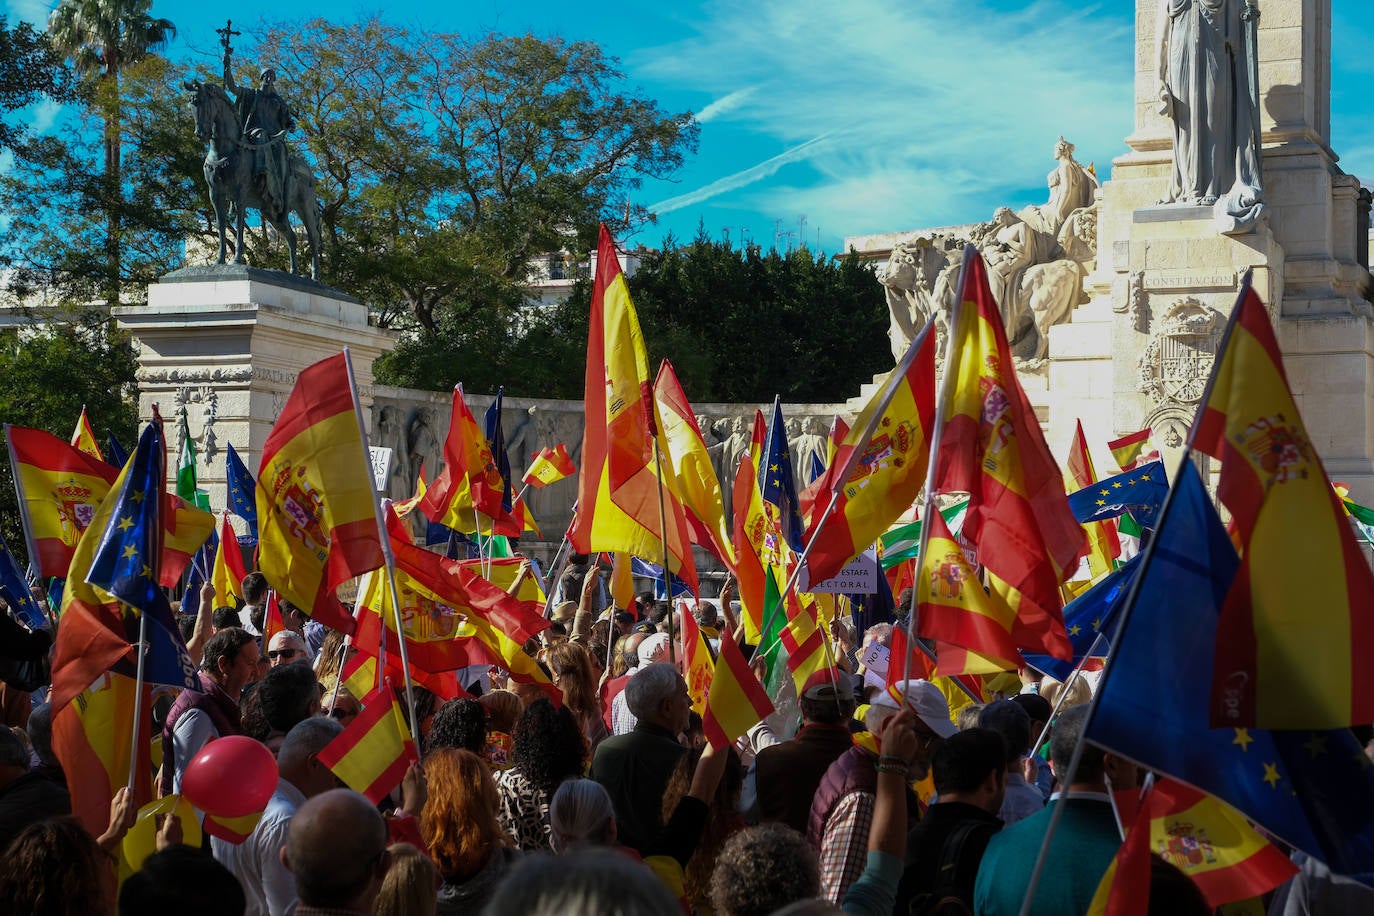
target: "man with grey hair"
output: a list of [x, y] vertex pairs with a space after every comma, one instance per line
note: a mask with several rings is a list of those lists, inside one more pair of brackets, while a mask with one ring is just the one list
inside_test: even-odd
[[672, 663], [660, 662], [644, 666], [627, 684], [624, 695], [629, 711], [637, 717], [637, 724], [629, 733], [609, 737], [597, 747], [591, 767], [590, 777], [605, 786], [612, 799], [620, 840], [624, 844], [642, 852], [661, 830], [663, 797], [669, 778], [686, 750], [678, 741], [678, 736], [688, 725], [691, 701], [685, 680]]
[[627, 688], [613, 698], [611, 706], [611, 733], [617, 735], [627, 734], [636, 727], [636, 715], [628, 704], [627, 689], [629, 684], [638, 673], [648, 667], [664, 660], [668, 652], [669, 638], [666, 633], [655, 633], [645, 636], [638, 644], [636, 651], [637, 664], [625, 674], [630, 680], [626, 682]]
[[281, 860], [279, 851], [286, 840], [291, 820], [306, 800], [341, 785], [334, 773], [318, 761], [318, 755], [344, 728], [333, 719], [317, 716], [300, 721], [286, 736], [278, 754], [279, 782], [262, 816], [249, 838], [237, 845], [216, 837], [211, 839], [213, 855], [239, 880], [247, 900], [246, 916], [280, 916], [295, 902], [297, 895], [293, 877]]
[[278, 632], [272, 636], [266, 654], [271, 667], [277, 667], [283, 665], [310, 661], [308, 647], [303, 637], [298, 633], [292, 630], [287, 629]]
[[280, 849], [280, 860], [294, 876], [295, 890], [300, 902], [292, 911], [295, 916], [339, 916], [343, 914], [370, 914], [390, 862], [387, 846], [388, 832], [385, 821], [374, 805], [358, 792], [335, 788], [305, 802], [290, 825], [285, 846]]

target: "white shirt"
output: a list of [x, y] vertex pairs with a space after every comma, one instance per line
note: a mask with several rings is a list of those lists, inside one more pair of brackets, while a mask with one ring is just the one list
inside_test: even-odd
[[180, 794], [183, 775], [189, 762], [211, 739], [220, 737], [209, 715], [198, 709], [193, 708], [186, 711], [178, 718], [173, 730], [173, 750], [175, 765], [173, 777], [173, 791]]
[[[627, 734], [634, 729], [637, 723], [637, 718], [628, 708], [626, 697], [628, 685], [627, 681], [626, 688], [616, 695], [612, 702], [611, 723], [611, 732], [615, 735]], [[636, 668], [627, 672], [631, 678], [642, 669]]]
[[239, 611], [239, 618], [241, 623], [241, 627], [250, 634], [256, 636], [261, 636], [262, 634], [258, 628], [253, 625], [252, 620], [252, 616], [258, 606], [245, 604]]
[[282, 916], [297, 900], [294, 876], [281, 863], [279, 851], [286, 843], [289, 824], [297, 810], [306, 800], [302, 792], [285, 779], [279, 779], [278, 785], [254, 831], [242, 844], [236, 845], [216, 837], [210, 837], [214, 857], [236, 877], [243, 889], [247, 903], [244, 916]]

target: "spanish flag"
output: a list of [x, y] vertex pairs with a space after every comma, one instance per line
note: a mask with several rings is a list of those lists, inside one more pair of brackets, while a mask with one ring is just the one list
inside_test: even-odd
[[736, 641], [728, 633], [721, 641], [721, 650], [716, 663], [703, 718], [704, 732], [711, 745], [718, 749], [726, 748], [761, 720], [773, 713], [774, 707], [743, 655]]
[[[935, 410], [935, 336], [928, 325], [875, 392], [841, 442], [824, 475], [807, 490], [810, 509], [806, 539], [812, 545], [807, 562], [812, 584], [832, 578], [844, 565], [874, 543], [902, 513], [909, 509], [925, 482]], [[833, 498], [837, 507], [827, 520], [826, 512]]]
[[1230, 511], [1242, 546], [1242, 562], [1220, 616], [1212, 689], [1212, 724], [1218, 727], [1337, 728], [1374, 721], [1374, 668], [1368, 661], [1374, 651], [1374, 579], [1301, 419], [1283, 368], [1279, 349], [1265, 306], [1248, 283], [1242, 289], [1223, 352], [1218, 355], [1208, 399], [1200, 413], [1194, 435], [1195, 448], [1222, 461], [1217, 496]]
[[462, 385], [455, 387], [452, 399], [450, 423], [444, 446], [444, 466], [419, 505], [430, 520], [460, 531], [475, 533], [493, 533], [516, 537], [520, 536], [519, 524], [502, 505], [505, 484], [486, 436], [465, 402]]
[[677, 498], [668, 490], [656, 476], [654, 454], [654, 411], [644, 341], [612, 238], [604, 225], [600, 229], [596, 273], [592, 297], [585, 382], [585, 424], [577, 511], [567, 535], [576, 552], [621, 551], [644, 558], [659, 558], [667, 551], [669, 570], [697, 590], [697, 579], [684, 512]]
[[701, 545], [729, 567], [734, 565], [734, 554], [722, 499], [722, 491], [691, 406], [670, 362], [666, 360], [661, 365], [654, 387], [654, 399], [658, 422], [660, 447], [669, 485], [684, 507], [693, 542]]
[[174, 494], [164, 493], [162, 511], [163, 535], [159, 583], [163, 588], [174, 589], [179, 585], [183, 574], [201, 548], [209, 538], [215, 527], [214, 515], [196, 507]]
[[[1121, 554], [1121, 546], [1116, 534], [1115, 524], [1108, 520], [1083, 524], [1089, 542], [1088, 562], [1091, 578], [1096, 579], [1114, 569], [1114, 560]], [[1076, 423], [1075, 435], [1071, 443], [1064, 473], [1065, 485], [1073, 492], [1092, 486], [1098, 479], [1088, 450], [1081, 420]]]
[[30, 557], [42, 577], [66, 578], [76, 545], [94, 517], [97, 507], [106, 495], [118, 474], [117, 469], [83, 452], [43, 430], [6, 425], [5, 430]]
[[305, 611], [332, 598], [341, 583], [384, 565], [375, 512], [373, 484], [350, 390], [349, 369], [343, 354], [320, 361], [302, 372], [264, 445], [257, 483], [257, 506], [259, 517], [259, 566], [266, 578], [284, 597]]
[[680, 606], [682, 656], [684, 669], [684, 675], [692, 701], [692, 709], [699, 715], [704, 714], [707, 700], [714, 672], [714, 661], [694, 615], [683, 601]]
[[219, 542], [211, 574], [211, 582], [215, 592], [213, 606], [235, 608], [234, 599], [243, 602], [242, 582], [246, 574], [242, 554], [234, 531], [228, 520], [228, 512], [222, 514]]
[[967, 491], [971, 498], [961, 534], [977, 546], [979, 562], [988, 570], [990, 587], [1017, 614], [1011, 635], [1017, 647], [1069, 660], [1073, 655], [1062, 618], [1061, 584], [1073, 573], [1086, 546], [1083, 530], [1069, 507], [1060, 471], [1045, 442], [1035, 414], [1017, 378], [997, 304], [990, 290], [982, 258], [971, 250], [966, 254], [958, 326], [950, 329], [954, 342], [946, 369], [950, 401], [938, 459], [937, 483], [940, 492]]
[[362, 712], [332, 741], [318, 755], [319, 762], [331, 770], [351, 788], [375, 803], [380, 803], [390, 791], [400, 784], [409, 765], [419, 760], [416, 745], [394, 694], [388, 685], [366, 696], [362, 701]]
[[412, 497], [394, 503], [394, 508], [398, 517], [405, 518], [416, 508], [425, 497], [427, 490], [427, 486], [425, 478], [425, 469], [422, 462], [417, 478], [415, 491]]
[[787, 598], [788, 620], [779, 635], [782, 644], [787, 653], [787, 667], [799, 697], [804, 692], [807, 682], [818, 672], [833, 667], [821, 616], [821, 609], [816, 595], [792, 593]]
[[733, 485], [734, 527], [734, 551], [745, 638], [749, 643], [760, 645], [761, 633], [768, 610], [766, 606], [766, 577], [770, 572], [765, 560], [767, 525], [760, 489], [757, 485], [755, 467], [747, 455], [742, 454]]
[[954, 538], [940, 513], [934, 511], [929, 520], [930, 527], [926, 556], [921, 559], [916, 581], [917, 620], [918, 636], [939, 642], [935, 674], [940, 675], [983, 674], [1016, 669], [1021, 661], [1012, 633], [1017, 615], [996, 591], [985, 591], [963, 548]]
[[566, 478], [577, 472], [577, 467], [568, 453], [565, 444], [560, 442], [554, 448], [544, 447], [538, 452], [522, 478], [524, 484], [538, 489]]
[[1150, 441], [1152, 430], [1148, 427], [1108, 442], [1108, 447], [1122, 472], [1128, 472], [1143, 464], [1159, 458], [1159, 454]]
[[70, 444], [79, 451], [99, 461], [104, 461], [103, 456], [90, 424], [85, 406], [83, 404]]

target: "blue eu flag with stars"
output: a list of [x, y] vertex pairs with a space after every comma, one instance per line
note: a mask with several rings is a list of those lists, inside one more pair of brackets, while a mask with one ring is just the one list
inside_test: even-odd
[[254, 479], [231, 445], [227, 447], [226, 466], [226, 479], [229, 511], [247, 521], [253, 541], [256, 542], [258, 535], [255, 483]]
[[1272, 834], [1328, 864], [1337, 874], [1374, 876], [1374, 767], [1349, 729], [1288, 731], [1210, 727], [1209, 707], [1219, 610], [1240, 563], [1192, 462], [1183, 461], [1175, 485], [1177, 491], [1157, 533], [1155, 546], [1138, 574], [1141, 579], [1135, 604], [1118, 635], [1116, 651], [1099, 687], [1099, 705], [1087, 734], [1092, 741], [1225, 800]]
[[109, 593], [133, 613], [125, 612], [125, 630], [130, 642], [137, 642], [139, 630], [138, 614], [147, 616], [145, 660], [145, 679], [151, 683], [195, 687], [195, 668], [178, 629], [166, 595], [158, 584], [163, 536], [162, 511], [165, 496], [166, 450], [159, 419], [146, 426], [132, 458], [126, 465], [107, 498], [115, 502], [98, 545], [85, 581]]
[[804, 528], [799, 513], [799, 502], [796, 490], [794, 473], [779, 398], [775, 398], [771, 421], [762, 456], [762, 461], [759, 471], [759, 482], [763, 502], [776, 507], [783, 535], [794, 553], [802, 553]]
[[1085, 523], [1115, 517], [1129, 512], [1142, 527], [1153, 528], [1155, 524], [1155, 515], [1169, 489], [1168, 481], [1161, 461], [1154, 461], [1135, 469], [1104, 480], [1069, 495], [1070, 507], [1078, 521]]

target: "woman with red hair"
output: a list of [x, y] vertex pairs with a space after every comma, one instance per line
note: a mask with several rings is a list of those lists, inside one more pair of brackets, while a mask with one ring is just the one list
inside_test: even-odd
[[498, 819], [499, 795], [488, 766], [480, 757], [470, 751], [445, 748], [435, 751], [426, 758], [425, 769], [428, 785], [428, 795], [421, 817], [421, 833], [444, 880], [437, 896], [437, 916], [455, 916], [479, 913], [520, 852], [512, 846]]

